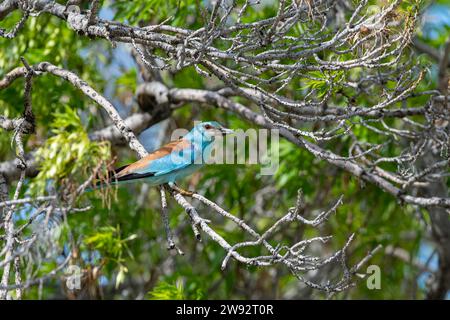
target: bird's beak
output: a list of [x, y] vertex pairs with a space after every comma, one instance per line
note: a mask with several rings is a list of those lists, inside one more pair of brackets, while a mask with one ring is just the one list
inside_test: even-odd
[[223, 136], [230, 134], [233, 134], [234, 132], [233, 130], [226, 128], [221, 128], [220, 130]]

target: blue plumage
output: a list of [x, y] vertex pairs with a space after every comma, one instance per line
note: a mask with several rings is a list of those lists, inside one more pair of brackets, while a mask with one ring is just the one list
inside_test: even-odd
[[179, 140], [171, 142], [162, 147], [136, 162], [115, 170], [110, 180], [110, 184], [118, 184], [140, 181], [144, 181], [152, 186], [175, 182], [179, 179], [188, 176], [204, 165], [210, 153], [210, 148], [216, 136], [232, 133], [233, 131], [225, 128], [215, 121], [210, 122], [203, 122], [197, 125], [185, 136]]

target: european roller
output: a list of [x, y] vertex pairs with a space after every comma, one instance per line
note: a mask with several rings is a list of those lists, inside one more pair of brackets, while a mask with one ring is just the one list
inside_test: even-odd
[[143, 181], [151, 186], [155, 186], [165, 184], [175, 184], [178, 179], [188, 176], [201, 167], [206, 163], [211, 153], [210, 151], [214, 141], [217, 136], [223, 136], [234, 132], [230, 129], [225, 128], [216, 121], [198, 123], [190, 132], [180, 139], [169, 143], [154, 151], [145, 157], [135, 162], [119, 168], [113, 171], [110, 176], [109, 184], [121, 184], [139, 181]]

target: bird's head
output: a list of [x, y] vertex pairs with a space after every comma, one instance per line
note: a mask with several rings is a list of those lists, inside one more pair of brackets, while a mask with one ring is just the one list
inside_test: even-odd
[[195, 135], [200, 134], [203, 140], [212, 141], [217, 136], [225, 136], [225, 135], [233, 133], [233, 130], [225, 128], [219, 123], [215, 121], [210, 121], [206, 122], [203, 122], [196, 125], [191, 132]]

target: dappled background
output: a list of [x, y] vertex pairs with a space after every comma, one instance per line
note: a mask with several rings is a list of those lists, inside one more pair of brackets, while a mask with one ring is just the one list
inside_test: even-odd
[[[220, 268], [227, 251], [205, 234], [200, 242], [195, 238], [187, 215], [177, 202], [168, 196], [169, 215], [175, 242], [185, 255], [167, 249], [166, 236], [161, 214], [160, 191], [140, 183], [81, 195], [70, 205], [77, 209], [61, 213], [56, 205], [49, 215], [40, 215], [40, 203], [21, 206], [12, 217], [16, 229], [26, 225], [22, 241], [35, 236], [34, 244], [19, 254], [16, 264], [20, 266], [6, 284], [17, 283], [17, 274], [27, 286], [20, 294], [26, 299], [80, 298], [101, 299], [214, 299], [265, 298], [314, 299], [330, 297], [334, 299], [421, 299], [426, 297], [439, 269], [439, 244], [431, 234], [432, 224], [425, 207], [402, 201], [378, 187], [318, 157], [306, 149], [282, 138], [279, 143], [280, 165], [274, 176], [260, 175], [260, 165], [209, 165], [180, 183], [185, 189], [193, 190], [213, 201], [261, 233], [295, 206], [299, 190], [304, 194], [302, 213], [309, 220], [332, 207], [342, 195], [342, 202], [326, 222], [316, 228], [297, 222], [287, 225], [271, 239], [272, 244], [290, 245], [303, 239], [333, 235], [327, 243], [313, 244], [308, 249], [314, 256], [327, 257], [345, 246], [351, 234], [356, 234], [346, 251], [347, 265], [355, 265], [375, 248], [379, 248], [365, 265], [354, 274], [352, 287], [332, 294], [309, 286], [281, 264], [264, 267], [249, 266], [230, 259], [225, 269]], [[112, 103], [122, 118], [149, 113], [153, 115], [134, 131], [145, 148], [150, 151], [167, 142], [173, 130], [180, 127], [190, 129], [195, 121], [215, 120], [232, 129], [259, 128], [258, 124], [207, 101], [168, 101], [160, 111], [160, 104], [139, 94], [139, 86], [152, 80], [161, 81], [167, 88], [217, 90], [228, 88], [218, 77], [206, 76], [193, 65], [153, 70], [143, 60], [139, 45], [98, 38], [71, 29], [66, 21], [54, 15], [43, 13], [30, 16], [14, 37], [0, 37], [0, 79], [14, 68], [23, 66], [22, 57], [31, 65], [44, 61], [75, 73]], [[124, 139], [93, 139], [98, 130], [112, 125], [111, 119], [102, 108], [71, 84], [57, 77], [47, 75], [34, 77], [31, 99], [36, 126], [35, 133], [24, 137], [25, 155], [36, 159], [33, 167], [28, 166], [20, 197], [32, 197], [74, 190], [97, 170], [104, 173], [110, 165], [119, 166], [136, 160], [136, 155]], [[409, 68], [414, 75], [423, 71], [420, 83], [411, 82], [419, 92], [438, 90], [443, 52], [450, 35], [450, 4], [446, 1], [401, 1], [392, 20], [417, 15], [410, 42], [405, 43], [405, 55], [413, 60], [395, 62], [395, 68]], [[100, 1], [99, 18], [137, 26], [162, 24], [192, 30], [201, 28], [215, 7], [215, 2], [202, 0]], [[288, 84], [281, 92], [290, 99], [301, 101], [309, 98], [308, 91], [343, 109], [349, 104], [372, 105], [385, 93], [361, 93], [351, 102], [346, 86], [339, 87], [339, 81], [363, 72], [364, 68], [324, 72], [312, 70], [305, 79]], [[296, 36], [319, 33], [326, 39], [351, 17], [358, 2], [338, 1], [333, 8], [335, 20], [328, 20], [323, 30], [320, 19], [315, 21], [314, 1], [295, 1], [304, 7], [306, 20], [295, 27]], [[364, 143], [385, 143], [387, 136], [361, 125], [348, 132], [344, 126], [335, 140], [317, 142], [324, 148], [332, 148], [338, 155], [352, 147], [354, 136]], [[0, 115], [12, 119], [22, 116], [25, 81], [22, 77], [0, 91]], [[11, 198], [20, 173], [10, 171], [15, 157], [14, 131], [2, 130], [0, 136], [0, 170], [8, 184]], [[232, 243], [249, 240], [242, 230], [194, 198], [193, 203], [203, 218], [212, 220], [216, 232]], [[279, 1], [241, 1], [251, 4], [242, 17], [243, 24], [278, 15]], [[340, 262], [304, 273], [305, 278], [324, 285], [339, 280], [342, 272]], [[66, 284], [67, 269], [57, 269], [64, 261], [81, 269], [81, 290], [70, 290]], [[367, 265], [379, 265], [381, 272], [381, 289], [367, 288], [365, 276]], [[0, 28], [10, 32], [24, 14], [20, 9], [6, 15], [0, 14]], [[390, 5], [390, 1], [369, 1], [364, 12], [369, 14]], [[329, 123], [319, 120], [300, 127], [317, 133]], [[400, 171], [412, 169], [402, 162], [387, 163], [386, 170]], [[419, 96], [404, 108], [426, 106], [429, 96]], [[243, 249], [248, 256], [264, 255], [264, 249], [257, 246]], [[238, 96], [233, 100], [258, 110], [258, 106]], [[385, 145], [383, 152], [402, 153], [395, 145]], [[147, 52], [150, 62], [162, 66], [165, 62]], [[90, 9], [90, 1], [75, 1], [83, 11]], [[403, 130], [398, 119], [388, 119], [388, 125]], [[18, 294], [13, 287], [7, 295], [14, 299]], [[236, 17], [232, 15], [223, 24], [233, 24]], [[274, 75], [269, 72], [259, 75], [265, 80]], [[244, 83], [253, 81], [238, 73]], [[1, 240], [6, 243], [6, 231], [2, 231]], [[395, 25], [385, 32], [396, 33]], [[380, 83], [392, 89], [392, 83]], [[413, 120], [423, 123], [420, 115]]]

